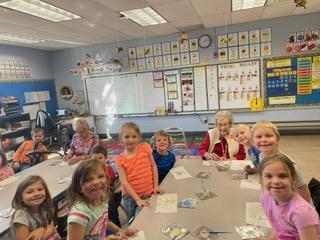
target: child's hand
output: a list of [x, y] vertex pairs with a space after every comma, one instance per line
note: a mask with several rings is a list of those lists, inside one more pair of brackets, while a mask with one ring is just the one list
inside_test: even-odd
[[48, 236], [51, 236], [55, 233], [58, 226], [55, 226], [53, 222], [52, 222], [47, 226], [46, 233]]
[[149, 206], [150, 204], [148, 200], [144, 200], [140, 199], [136, 201], [136, 204], [140, 207]]
[[140, 231], [138, 229], [130, 228], [129, 228], [125, 230], [126, 237], [127, 236], [132, 236], [136, 234], [136, 233]]
[[254, 174], [256, 172], [256, 168], [254, 167], [249, 166], [251, 165], [247, 165], [244, 167], [244, 171], [248, 174]]
[[163, 194], [165, 192], [164, 189], [163, 189], [158, 186], [154, 188], [154, 194]]
[[42, 228], [38, 228], [34, 230], [31, 232], [26, 240], [42, 240], [46, 230], [45, 228], [41, 227]]
[[12, 167], [13, 167], [14, 170], [18, 170], [20, 167], [20, 166], [19, 162], [14, 162]]
[[207, 153], [209, 152], [205, 153], [204, 157], [208, 160], [220, 160], [220, 158], [217, 154], [213, 153]]
[[110, 235], [109, 236], [104, 239], [106, 240], [118, 240], [122, 239], [118, 236]]

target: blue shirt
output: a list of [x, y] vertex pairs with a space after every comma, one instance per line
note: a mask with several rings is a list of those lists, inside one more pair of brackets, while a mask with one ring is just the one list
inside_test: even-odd
[[260, 151], [253, 145], [251, 145], [248, 149], [248, 153], [250, 161], [251, 160], [255, 167], [258, 167], [259, 163], [259, 159]]
[[160, 154], [155, 150], [153, 150], [153, 156], [157, 166], [158, 170], [158, 174], [159, 184], [160, 184], [170, 170], [174, 165], [175, 161], [175, 155], [172, 153], [168, 151], [166, 155], [162, 155]]

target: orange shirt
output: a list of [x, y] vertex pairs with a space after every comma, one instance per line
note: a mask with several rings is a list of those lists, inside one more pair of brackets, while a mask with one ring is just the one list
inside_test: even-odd
[[115, 159], [117, 168], [125, 171], [128, 182], [138, 196], [149, 195], [153, 194], [154, 186], [153, 172], [151, 164], [150, 159], [149, 159], [152, 153], [151, 147], [146, 143], [138, 143], [136, 150], [136, 155], [132, 157], [128, 158], [125, 153], [122, 153]]
[[[32, 140], [28, 140], [24, 142], [23, 142], [20, 146], [16, 151], [13, 158], [13, 162], [20, 162], [26, 164], [27, 164], [30, 162], [30, 158], [27, 157], [26, 154], [34, 150], [34, 144]], [[41, 150], [44, 151], [48, 149], [44, 146], [44, 145], [40, 144], [37, 150]], [[47, 156], [44, 156], [44, 159], [47, 159]]]

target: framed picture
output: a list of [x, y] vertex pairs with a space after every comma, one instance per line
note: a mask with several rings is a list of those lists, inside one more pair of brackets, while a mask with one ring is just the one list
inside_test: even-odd
[[137, 71], [137, 60], [135, 59], [131, 59], [133, 60], [129, 60], [130, 70], [131, 71]]
[[170, 48], [170, 43], [168, 42], [164, 43], [161, 44], [162, 48], [162, 53], [163, 55], [170, 54], [171, 53]]
[[199, 54], [198, 50], [197, 52], [190, 52], [190, 58], [191, 64], [196, 64], [200, 63]]
[[190, 39], [189, 42], [189, 47], [190, 51], [197, 51], [198, 49], [198, 39]]
[[166, 78], [166, 80], [168, 84], [171, 83], [176, 83], [177, 82], [176, 75], [167, 75]]
[[224, 35], [218, 35], [218, 48], [224, 48], [228, 46], [228, 38], [227, 34], [222, 34]]
[[60, 95], [62, 99], [66, 100], [70, 100], [73, 96], [73, 91], [71, 87], [67, 85], [63, 85], [60, 89]]
[[171, 67], [172, 66], [171, 55], [164, 55], [163, 58], [163, 66], [166, 67]]
[[238, 47], [229, 47], [228, 50], [229, 60], [237, 60], [238, 58]]
[[271, 56], [272, 50], [271, 42], [267, 42], [265, 43], [261, 43], [261, 56]]
[[179, 41], [175, 41], [171, 42], [171, 53], [173, 54], [181, 52], [180, 51], [180, 46]]
[[218, 60], [220, 61], [224, 61], [228, 60], [228, 49], [226, 48], [220, 48], [222, 49], [218, 49]]
[[259, 57], [260, 55], [260, 44], [250, 44], [250, 58]]
[[249, 33], [250, 44], [257, 43], [261, 42], [260, 41], [260, 33], [259, 29], [255, 30], [251, 30]]
[[262, 28], [264, 29], [260, 29], [260, 31], [261, 37], [260, 35], [261, 42], [271, 42], [271, 28]]
[[153, 49], [152, 45], [147, 45], [144, 47], [145, 57], [152, 57], [153, 55]]
[[229, 34], [228, 35], [228, 46], [230, 47], [239, 45], [238, 44], [238, 33], [231, 33]]
[[239, 58], [242, 59], [249, 58], [249, 46], [247, 45], [242, 45], [244, 46], [239, 46]]
[[239, 39], [239, 45], [245, 45], [249, 44], [249, 39], [248, 35], [249, 37], [248, 31], [242, 31], [244, 32], [240, 32], [238, 33]]
[[190, 60], [189, 53], [181, 53], [181, 61], [182, 65], [189, 65], [190, 64]]
[[136, 52], [136, 48], [128, 48], [128, 55], [129, 59], [133, 59], [137, 58]]
[[189, 41], [187, 40], [182, 41], [184, 42], [180, 42], [180, 52], [182, 53], [190, 51], [189, 50]]
[[172, 54], [172, 66], [180, 66], [181, 64], [180, 58], [180, 54]]
[[155, 68], [162, 68], [163, 67], [163, 63], [162, 56], [155, 56], [154, 58], [154, 62]]
[[174, 99], [178, 99], [178, 93], [176, 92], [168, 92], [167, 95], [168, 93], [168, 98], [169, 100]]
[[145, 70], [146, 69], [146, 65], [144, 57], [143, 59], [138, 59], [138, 69], [141, 70]]
[[161, 46], [161, 44], [159, 43], [155, 44], [153, 44], [153, 50], [154, 56], [157, 56], [162, 55]]
[[144, 47], [141, 46], [136, 48], [137, 54], [137, 58], [144, 58], [145, 56], [145, 54]]
[[149, 69], [154, 69], [155, 68], [154, 61], [153, 57], [150, 57], [146, 58], [146, 68]]

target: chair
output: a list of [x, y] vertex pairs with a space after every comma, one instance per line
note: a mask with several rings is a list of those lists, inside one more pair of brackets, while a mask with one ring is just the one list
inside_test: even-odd
[[46, 111], [40, 110], [39, 109], [36, 115], [36, 120], [35, 127], [38, 128], [42, 128], [44, 131], [45, 137], [49, 139], [49, 146], [54, 144], [53, 143], [53, 142], [55, 139], [59, 146], [61, 146], [60, 131], [60, 125], [55, 122]]
[[189, 157], [189, 152], [187, 144], [184, 130], [180, 127], [170, 127], [165, 129], [165, 131], [168, 133], [172, 140], [172, 144], [171, 145], [174, 150], [182, 150], [181, 158], [183, 158], [185, 155], [188, 159]]

